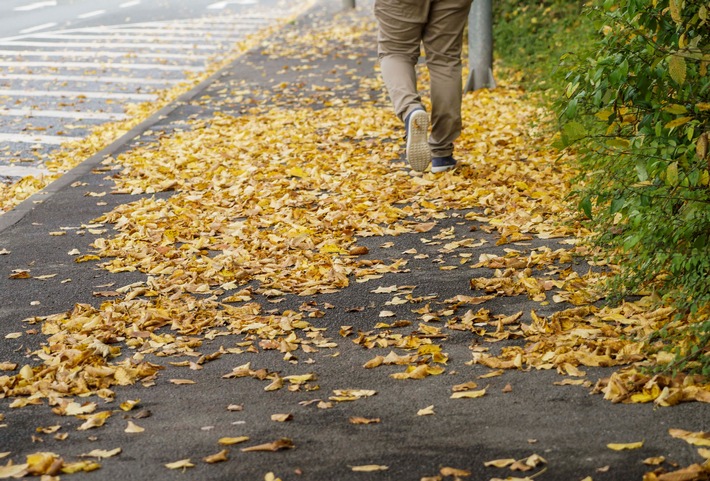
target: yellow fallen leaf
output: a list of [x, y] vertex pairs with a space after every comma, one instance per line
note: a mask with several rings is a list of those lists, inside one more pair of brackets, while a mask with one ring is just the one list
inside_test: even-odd
[[644, 441], [628, 443], [611, 443], [607, 444], [608, 448], [616, 451], [629, 450], [638, 449], [643, 447]]
[[355, 390], [347, 389], [345, 390], [333, 390], [334, 396], [329, 397], [329, 400], [341, 402], [353, 401], [365, 397], [369, 397], [375, 395], [377, 391], [371, 390]]
[[420, 416], [433, 415], [435, 414], [434, 409], [434, 405], [433, 405], [428, 406], [428, 407], [418, 410], [417, 415]]
[[471, 475], [470, 471], [448, 467], [444, 467], [440, 469], [440, 475], [447, 477], [451, 476], [456, 477], [467, 477]]
[[704, 432], [693, 432], [687, 431], [680, 429], [675, 429], [671, 428], [673, 429], [669, 429], [669, 433], [672, 437], [685, 440], [687, 443], [698, 446], [705, 447], [710, 447], [710, 433]]
[[9, 465], [4, 466], [0, 466], [0, 479], [16, 478], [23, 477], [27, 472], [28, 464]]
[[38, 452], [26, 456], [27, 466], [27, 471], [33, 475], [40, 475], [49, 474], [53, 475], [57, 474], [63, 463], [62, 459], [57, 454], [50, 452]]
[[662, 464], [667, 459], [663, 456], [658, 456], [656, 457], [650, 457], [643, 460], [643, 463], [647, 465], [651, 465], [653, 466]]
[[145, 429], [137, 425], [131, 421], [128, 421], [128, 424], [124, 432], [129, 433], [141, 433], [145, 431]]
[[474, 389], [479, 386], [476, 382], [470, 381], [469, 382], [458, 384], [453, 386], [452, 389], [453, 392], [458, 392], [469, 391]]
[[165, 464], [165, 466], [169, 469], [182, 469], [191, 468], [195, 466], [196, 465], [192, 464], [189, 458], [185, 459], [184, 459], [170, 463]]
[[483, 397], [486, 393], [486, 389], [481, 389], [483, 390], [469, 391], [457, 392], [453, 393], [449, 398], [454, 399], [471, 398], [470, 399]]
[[292, 414], [274, 414], [272, 415], [271, 416], [271, 420], [277, 422], [285, 422], [290, 421], [294, 418]]
[[95, 402], [91, 402], [83, 404], [80, 404], [76, 402], [71, 402], [67, 404], [67, 405], [55, 412], [60, 415], [73, 416], [89, 414], [95, 411], [98, 406]]
[[102, 426], [112, 413], [111, 411], [104, 411], [93, 414], [84, 416], [85, 422], [80, 426], [76, 429], [81, 431], [90, 429]]
[[384, 471], [389, 469], [389, 467], [384, 465], [362, 465], [360, 466], [351, 466], [352, 471], [357, 472], [367, 472]]
[[57, 432], [60, 428], [61, 430], [61, 425], [53, 425], [55, 426], [45, 427], [39, 427], [35, 430], [39, 433], [47, 434], [51, 434]]
[[384, 357], [380, 355], [379, 355], [364, 364], [363, 367], [367, 369], [370, 369], [381, 366], [384, 362]]
[[710, 459], [710, 449], [700, 448], [698, 448], [698, 454], [702, 457], [706, 459]]
[[212, 455], [207, 456], [202, 460], [205, 462], [209, 464], [215, 464], [213, 463], [223, 462], [228, 460], [228, 450], [225, 449], [221, 451]]
[[122, 403], [121, 403], [119, 407], [124, 411], [129, 411], [133, 409], [134, 407], [140, 403], [140, 399], [135, 399], [137, 400], [128, 400]]
[[516, 459], [508, 458], [503, 459], [498, 459], [484, 462], [484, 467], [489, 467], [504, 468], [512, 465], [516, 463]]
[[170, 382], [177, 385], [182, 385], [195, 384], [195, 381], [187, 379], [170, 379]]
[[349, 422], [352, 424], [371, 424], [380, 423], [382, 419], [378, 418], [367, 418], [355, 416], [349, 418]]
[[222, 445], [232, 445], [242, 443], [248, 441], [250, 438], [247, 436], [241, 436], [237, 437], [225, 437], [218, 439], [218, 443]]
[[112, 457], [122, 452], [122, 450], [120, 447], [112, 450], [107, 450], [95, 449], [89, 452], [90, 453], [81, 454], [80, 457], [88, 457], [107, 458]]
[[295, 447], [294, 443], [290, 439], [286, 438], [282, 438], [271, 443], [267, 443], [246, 448], [241, 449], [242, 452], [267, 451], [274, 452], [286, 449], [291, 449]]
[[73, 474], [79, 472], [91, 472], [100, 469], [101, 465], [99, 463], [92, 461], [85, 460], [76, 462], [63, 464], [61, 468], [61, 473], [66, 474]]

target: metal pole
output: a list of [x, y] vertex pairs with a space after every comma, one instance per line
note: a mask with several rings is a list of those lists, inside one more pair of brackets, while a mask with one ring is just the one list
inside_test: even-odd
[[342, 0], [343, 2], [343, 8], [348, 9], [352, 9], [356, 8], [356, 1], [354, 0]]
[[465, 92], [486, 88], [494, 88], [496, 84], [493, 76], [492, 67], [493, 63], [492, 0], [474, 0], [469, 15], [468, 25], [469, 51], [469, 65], [470, 73], [464, 89]]

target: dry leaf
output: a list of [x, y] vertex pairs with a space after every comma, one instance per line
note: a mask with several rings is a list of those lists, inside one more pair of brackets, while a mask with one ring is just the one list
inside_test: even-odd
[[282, 438], [271, 443], [267, 443], [246, 448], [241, 449], [242, 452], [269, 451], [274, 452], [286, 449], [291, 449], [295, 447], [295, 446], [291, 440], [287, 438]]
[[349, 422], [352, 424], [358, 424], [356, 425], [363, 424], [371, 424], [380, 423], [382, 419], [378, 418], [367, 418], [355, 416], [349, 418]]
[[434, 405], [433, 405], [428, 406], [428, 407], [418, 410], [417, 415], [420, 416], [433, 415], [435, 414], [434, 409]]
[[342, 402], [353, 401], [365, 397], [369, 397], [375, 395], [377, 391], [371, 390], [334, 390], [334, 396], [329, 397], [329, 400], [338, 402]]
[[644, 441], [628, 443], [611, 443], [607, 444], [608, 448], [616, 451], [629, 450], [638, 449], [643, 447]]
[[225, 449], [215, 454], [207, 456], [203, 459], [203, 461], [209, 464], [215, 464], [213, 463], [223, 462], [228, 460], [228, 450]]
[[704, 432], [693, 432], [687, 431], [680, 429], [669, 429], [669, 433], [672, 437], [685, 440], [687, 443], [698, 446], [705, 447], [710, 447], [710, 433]]
[[352, 471], [357, 472], [369, 472], [384, 471], [389, 469], [389, 467], [384, 465], [362, 465], [360, 466], [351, 466]]
[[136, 406], [140, 403], [140, 399], [135, 399], [137, 400], [128, 400], [120, 404], [120, 409], [124, 411], [130, 411]]
[[145, 431], [145, 429], [135, 424], [131, 421], [128, 421], [127, 427], [124, 431], [124, 432], [129, 433], [141, 433]]
[[185, 459], [184, 459], [170, 463], [164, 465], [169, 469], [182, 469], [191, 468], [195, 466], [196, 465], [192, 464], [189, 458]]
[[183, 385], [196, 384], [196, 382], [192, 380], [186, 379], [170, 379], [169, 381], [174, 384], [179, 385]]
[[457, 399], [468, 398], [470, 399], [483, 397], [486, 393], [486, 388], [481, 390], [471, 391], [457, 392], [453, 393], [450, 397], [452, 399]]
[[0, 479], [18, 478], [23, 477], [27, 474], [29, 465], [27, 464], [19, 464], [15, 465], [9, 464], [5, 466], [0, 466]]
[[498, 459], [490, 461], [484, 462], [484, 467], [490, 467], [503, 468], [508, 467], [516, 463], [516, 459], [508, 458], [503, 459]]
[[444, 467], [439, 470], [441, 475], [446, 477], [450, 476], [457, 477], [467, 477], [471, 475], [470, 471], [448, 467]]
[[105, 422], [111, 415], [111, 411], [103, 411], [94, 414], [81, 416], [82, 418], [87, 420], [81, 425], [76, 429], [80, 431], [91, 429], [102, 426]]
[[667, 459], [663, 456], [658, 456], [656, 457], [650, 457], [643, 460], [643, 463], [647, 465], [651, 465], [653, 466], [662, 464]]
[[232, 445], [242, 443], [248, 441], [250, 438], [246, 436], [241, 436], [237, 437], [225, 437], [218, 439], [218, 443], [222, 445]]
[[82, 457], [86, 457], [107, 458], [112, 457], [122, 452], [122, 448], [116, 448], [112, 450], [107, 450], [95, 449], [85, 454], [79, 455]]
[[275, 414], [271, 415], [271, 420], [277, 422], [285, 422], [293, 420], [293, 415], [291, 414]]
[[458, 392], [469, 391], [474, 389], [478, 387], [478, 383], [471, 381], [468, 382], [459, 384], [453, 386], [452, 389], [453, 392]]

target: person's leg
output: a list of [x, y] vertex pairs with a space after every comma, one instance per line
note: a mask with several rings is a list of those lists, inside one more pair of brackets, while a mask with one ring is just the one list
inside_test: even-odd
[[468, 19], [468, 14], [472, 0], [433, 0], [428, 22], [422, 37], [426, 56], [426, 63], [430, 73], [432, 110], [431, 117], [432, 129], [429, 141], [433, 157], [447, 157], [453, 155], [454, 141], [459, 137], [462, 128], [461, 115], [462, 89], [462, 64], [461, 60], [463, 37], [463, 32]]
[[420, 55], [420, 47], [428, 6], [429, 0], [394, 1], [390, 0], [375, 0], [375, 15], [378, 22], [378, 55], [383, 79], [397, 116], [403, 121], [415, 110], [423, 108], [417, 86], [415, 67]]

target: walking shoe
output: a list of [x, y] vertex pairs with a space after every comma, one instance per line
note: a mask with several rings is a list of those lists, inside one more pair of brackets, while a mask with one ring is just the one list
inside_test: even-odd
[[427, 112], [422, 109], [417, 109], [410, 113], [405, 121], [406, 129], [406, 159], [413, 170], [421, 172], [424, 171], [431, 161], [431, 153], [428, 142], [428, 125], [429, 121]]
[[457, 163], [453, 156], [450, 155], [445, 157], [435, 157], [431, 159], [431, 172], [438, 173], [446, 171], [455, 168]]

